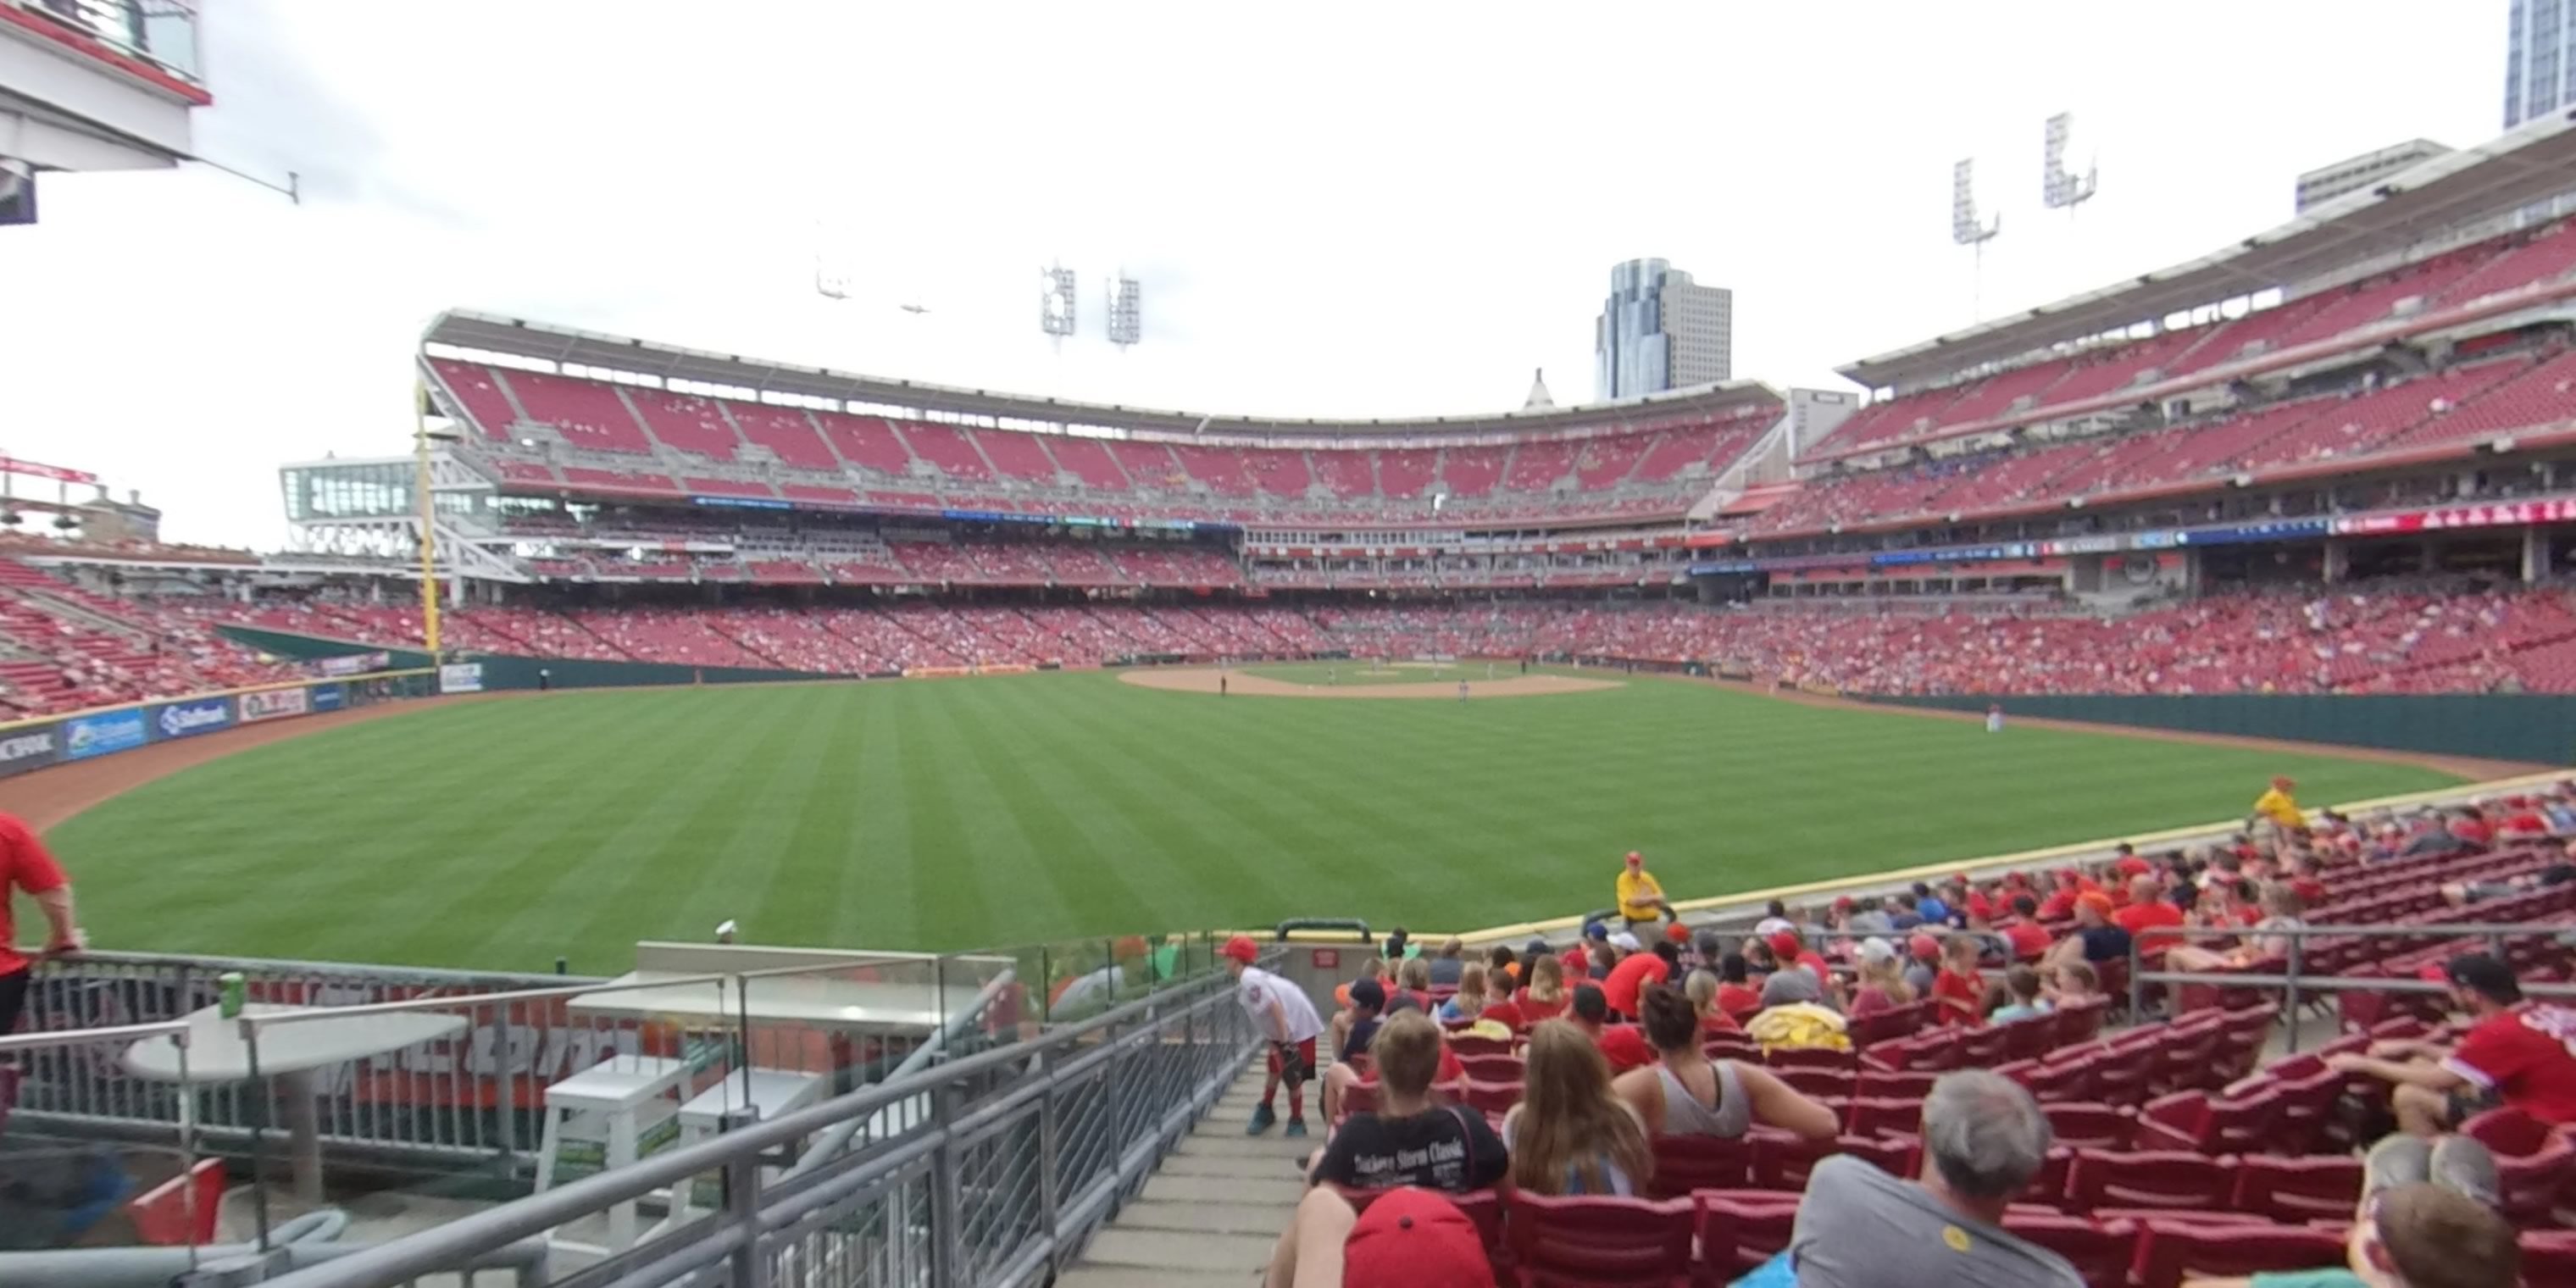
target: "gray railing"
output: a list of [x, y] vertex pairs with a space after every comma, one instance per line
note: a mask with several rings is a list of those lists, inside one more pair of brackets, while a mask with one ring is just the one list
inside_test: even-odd
[[[385, 1288], [463, 1267], [569, 1224], [715, 1175], [722, 1198], [714, 1212], [564, 1275], [531, 1279], [578, 1288], [680, 1285], [732, 1288], [980, 1288], [1038, 1284], [1064, 1265], [1223, 1090], [1258, 1041], [1224, 976], [1208, 976], [1024, 1041], [953, 1059], [768, 1121], [730, 1120], [726, 1132], [396, 1240], [268, 1279], [282, 1288]], [[926, 1101], [919, 1120], [798, 1176], [780, 1170], [807, 1139], [855, 1121], [878, 1121]]]
[[[2403, 940], [2483, 940], [2487, 949], [2501, 959], [2511, 939], [2555, 938], [2576, 932], [2576, 927], [2528, 923], [2506, 924], [2464, 923], [2383, 923], [2351, 925], [2306, 925], [2256, 930], [2202, 927], [2157, 927], [2148, 933], [2165, 946], [2191, 939], [2284, 938], [2289, 945], [2277, 971], [2258, 972], [2225, 970], [2146, 970], [2140, 943], [2133, 935], [2128, 950], [2128, 1003], [2132, 1017], [2142, 1015], [2147, 986], [2205, 985], [2222, 989], [2279, 992], [2284, 1016], [2295, 1016], [2303, 1004], [2322, 995], [2347, 992], [2448, 993], [2448, 985], [2432, 981], [2384, 976], [2321, 975], [2307, 968], [2310, 939], [2359, 938]], [[2533, 996], [2576, 997], [2576, 985], [2524, 985], [2524, 992]], [[2295, 1022], [2287, 1027], [2286, 1050], [2297, 1051], [2300, 1032]]]

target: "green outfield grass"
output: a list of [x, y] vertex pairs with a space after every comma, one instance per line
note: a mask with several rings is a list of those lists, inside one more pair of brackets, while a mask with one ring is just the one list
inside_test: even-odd
[[1804, 706], [1690, 683], [1638, 679], [1616, 690], [1474, 702], [1328, 702], [1147, 691], [1100, 672], [921, 682], [576, 692], [428, 709], [260, 747], [177, 774], [76, 817], [52, 835], [78, 882], [85, 924], [103, 947], [541, 969], [564, 953], [578, 972], [620, 970], [638, 937], [702, 937], [729, 916], [762, 943], [951, 949], [1075, 936], [1267, 923], [1288, 916], [1364, 916], [1377, 926], [1458, 929], [1578, 912], [1606, 904], [1621, 851], [1641, 847], [1676, 899], [2095, 838], [2239, 815], [2271, 773], [2296, 774], [2311, 804], [2423, 789], [2452, 780], [2410, 767], [2024, 728], [1989, 737], [1973, 722]]
[[[1348, 688], [1382, 685], [1440, 682], [1453, 684], [1463, 678], [1475, 683], [1490, 678], [1514, 678], [1522, 674], [1518, 662], [1470, 662], [1442, 664], [1399, 662], [1382, 665], [1366, 660], [1347, 660], [1332, 662], [1261, 663], [1232, 668], [1239, 673], [1308, 686]], [[1598, 678], [1605, 673], [1554, 667], [1533, 667], [1529, 673], [1577, 675]]]

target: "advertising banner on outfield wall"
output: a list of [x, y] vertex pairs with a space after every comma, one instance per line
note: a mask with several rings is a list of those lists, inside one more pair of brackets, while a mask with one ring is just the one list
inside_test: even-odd
[[387, 669], [390, 664], [389, 654], [383, 651], [365, 653], [320, 659], [319, 667], [322, 674], [332, 676], [354, 675]]
[[483, 688], [482, 666], [478, 663], [453, 663], [441, 665], [439, 669], [440, 693], [480, 692]]
[[0, 778], [55, 764], [58, 758], [59, 730], [57, 726], [21, 728], [0, 733]]
[[141, 747], [149, 740], [149, 724], [142, 709], [129, 709], [67, 720], [60, 726], [61, 758], [67, 761], [76, 761]]
[[164, 704], [153, 709], [150, 718], [153, 734], [158, 740], [169, 740], [222, 730], [234, 723], [233, 701], [228, 698], [203, 698]]
[[242, 694], [238, 699], [240, 719], [244, 724], [305, 715], [311, 710], [306, 689], [288, 689], [266, 690]]
[[348, 685], [337, 683], [314, 685], [310, 691], [310, 709], [317, 713], [341, 710], [347, 706], [348, 696]]

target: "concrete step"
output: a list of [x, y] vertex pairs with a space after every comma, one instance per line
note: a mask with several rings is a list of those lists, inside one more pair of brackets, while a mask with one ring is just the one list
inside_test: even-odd
[[1258, 1281], [1243, 1273], [1152, 1270], [1120, 1265], [1097, 1267], [1085, 1264], [1064, 1271], [1054, 1279], [1055, 1288], [1255, 1288]]
[[1093, 1268], [1124, 1266], [1153, 1270], [1212, 1272], [1236, 1275], [1242, 1283], [1267, 1265], [1277, 1236], [1140, 1231], [1113, 1226], [1095, 1235], [1087, 1250], [1084, 1265]]
[[1144, 1200], [1129, 1203], [1121, 1211], [1113, 1228], [1191, 1233], [1274, 1235], [1285, 1229], [1294, 1214], [1294, 1206], [1276, 1203], [1230, 1203], [1200, 1200]]
[[1159, 1174], [1182, 1176], [1265, 1178], [1275, 1176], [1294, 1178], [1298, 1176], [1298, 1159], [1291, 1155], [1266, 1156], [1239, 1154], [1175, 1154], [1166, 1157], [1158, 1167]]
[[1227, 1176], [1166, 1172], [1149, 1177], [1140, 1193], [1143, 1201], [1276, 1205], [1282, 1214], [1279, 1228], [1285, 1228], [1287, 1215], [1302, 1198], [1307, 1186], [1291, 1170], [1282, 1168], [1276, 1176]]
[[1321, 1148], [1325, 1142], [1322, 1133], [1313, 1132], [1302, 1138], [1285, 1138], [1277, 1126], [1265, 1134], [1257, 1136], [1244, 1135], [1239, 1128], [1231, 1132], [1222, 1130], [1196, 1132], [1180, 1141], [1174, 1152], [1176, 1156], [1297, 1158]]

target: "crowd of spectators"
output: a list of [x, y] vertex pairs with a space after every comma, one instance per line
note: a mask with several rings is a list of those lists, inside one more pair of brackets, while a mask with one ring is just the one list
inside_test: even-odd
[[[2455, 884], [2444, 895], [2458, 905], [2576, 881], [2576, 784], [2444, 809], [2359, 816], [2301, 810], [2283, 778], [2249, 810], [2243, 831], [2215, 846], [2147, 853], [2122, 845], [2105, 861], [2045, 873], [1925, 882], [1880, 902], [1840, 898], [1815, 910], [1774, 904], [1747, 935], [1688, 928], [1658, 890], [1647, 900], [1638, 855], [1619, 872], [1620, 918], [1587, 923], [1572, 944], [1539, 939], [1471, 954], [1454, 938], [1426, 951], [1397, 929], [1369, 973], [1340, 990], [1337, 1014], [1314, 1025], [1336, 1058], [1324, 1071], [1327, 1142], [1307, 1160], [1311, 1191], [1273, 1253], [1270, 1284], [1359, 1283], [1320, 1275], [1376, 1238], [1357, 1208], [1403, 1188], [1430, 1192], [1397, 1208], [1433, 1225], [1473, 1194], [1647, 1196], [1676, 1138], [1836, 1140], [1843, 1115], [1784, 1076], [1781, 1052], [1855, 1052], [1854, 1030], [1872, 1014], [1930, 999], [1936, 1025], [1975, 1028], [2046, 1020], [2062, 1008], [2107, 1006], [2101, 980], [2139, 955], [2183, 971], [2278, 965], [2306, 909], [2382, 866], [2538, 844], [2569, 855], [2507, 882]], [[2485, 1145], [2453, 1133], [2475, 1113], [2507, 1106], [2551, 1130], [2576, 1129], [2576, 1010], [2529, 1001], [2503, 959], [2471, 951], [2441, 964], [2451, 1004], [2467, 1017], [2456, 1036], [2384, 1040], [2327, 1060], [2335, 1071], [2391, 1085], [2394, 1133], [2371, 1150], [2345, 1258], [2357, 1279], [2258, 1277], [2254, 1282], [2509, 1288], [2519, 1254]], [[2069, 1284], [2084, 1282], [2063, 1256], [2006, 1232], [2008, 1210], [2053, 1153], [2052, 1121], [2020, 1080], [1968, 1068], [1938, 1076], [1920, 1106], [1921, 1179], [1911, 1181], [1848, 1153], [1819, 1159], [1808, 1173], [1787, 1252], [1748, 1284]], [[1510, 1103], [1496, 1102], [1485, 1063], [1512, 1051]], [[1481, 1250], [1460, 1279], [1417, 1265], [1413, 1282], [1485, 1282]], [[1715, 1053], [1750, 1039], [1761, 1061]]]

